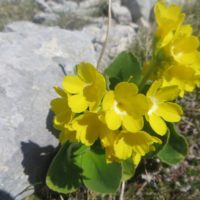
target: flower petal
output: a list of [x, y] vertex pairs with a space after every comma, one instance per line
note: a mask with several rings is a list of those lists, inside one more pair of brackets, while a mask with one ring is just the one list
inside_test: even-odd
[[62, 131], [59, 136], [59, 140], [61, 144], [63, 144], [68, 140], [72, 141], [76, 141], [76, 133], [77, 132], [73, 131], [70, 130], [66, 128], [63, 130]]
[[72, 112], [79, 113], [80, 113], [86, 110], [88, 106], [88, 103], [83, 95], [79, 94], [75, 95], [69, 95], [68, 98], [69, 107], [71, 108]]
[[166, 134], [167, 130], [167, 127], [165, 122], [158, 116], [154, 114], [150, 114], [152, 115], [149, 115], [149, 123], [153, 130], [158, 134], [162, 136]]
[[115, 97], [118, 102], [122, 102], [126, 101], [127, 97], [129, 99], [133, 97], [137, 94], [138, 90], [137, 86], [133, 83], [124, 82], [120, 82], [120, 84], [119, 82], [115, 88], [114, 93]]
[[124, 135], [123, 133], [120, 137], [119, 135], [119, 139], [118, 137], [114, 144], [114, 149], [115, 155], [118, 159], [125, 160], [129, 158], [131, 156], [132, 152], [132, 147], [126, 144], [126, 142], [124, 140]]
[[109, 93], [108, 91], [104, 97], [102, 105], [103, 106], [103, 110], [106, 110], [104, 111], [111, 109], [113, 107], [114, 101], [114, 92], [113, 91], [109, 91]]
[[82, 92], [85, 85], [85, 84], [78, 76], [72, 75], [70, 76], [65, 76], [64, 80], [63, 81], [62, 85], [65, 91], [72, 94], [77, 94]]
[[155, 98], [160, 102], [168, 101], [172, 101], [176, 99], [179, 95], [180, 91], [178, 87], [176, 86], [170, 86], [168, 87], [164, 87], [159, 90], [155, 95]]
[[98, 115], [94, 113], [89, 112], [85, 112], [83, 115], [79, 116], [79, 117], [76, 121], [76, 119], [72, 122], [72, 126], [74, 130], [75, 130], [77, 134], [76, 136], [77, 140], [86, 145], [87, 146], [91, 146], [95, 141], [104, 131], [106, 126], [98, 119]]
[[105, 115], [105, 120], [107, 125], [109, 129], [113, 130], [117, 130], [121, 125], [121, 121], [122, 123], [120, 116], [115, 113], [116, 112], [112, 110], [108, 110]]
[[132, 117], [133, 116], [127, 115], [125, 117], [124, 115], [122, 122], [123, 120], [123, 126], [129, 131], [134, 133], [135, 132], [140, 131], [143, 127], [144, 123], [143, 121], [143, 117], [141, 117], [137, 119]]
[[133, 151], [143, 156], [151, 150], [151, 148], [152, 144], [157, 143], [161, 143], [161, 140], [159, 138], [152, 136], [146, 132], [142, 131], [140, 131], [135, 133], [125, 132], [123, 133], [124, 141], [125, 144], [131, 147], [132, 147]]
[[91, 83], [95, 81], [96, 77], [96, 73], [98, 73], [98, 72], [92, 64], [83, 62], [78, 65], [77, 66], [77, 73], [82, 80], [87, 83]]
[[159, 88], [160, 88], [162, 84], [162, 80], [157, 80], [153, 82], [148, 91], [146, 95], [149, 97], [152, 96], [154, 96]]
[[53, 99], [51, 102], [51, 108], [54, 113], [57, 114], [64, 111], [68, 112], [69, 110], [67, 98], [55, 98], [57, 99]]
[[135, 153], [135, 155], [134, 153], [132, 157], [134, 165], [137, 166], [138, 166], [139, 162], [140, 164], [141, 159], [141, 155], [137, 153]]
[[64, 91], [64, 90], [59, 87], [55, 86], [54, 89], [58, 95], [60, 95], [62, 97], [66, 97], [67, 95]]
[[155, 112], [156, 115], [157, 113], [157, 115], [162, 117], [165, 121], [172, 122], [177, 122], [181, 120], [181, 116], [183, 112], [182, 111], [181, 107], [177, 104], [176, 103], [166, 102], [168, 103], [164, 103], [160, 104]]
[[64, 125], [70, 121], [71, 117], [71, 115], [65, 112], [62, 112], [60, 113], [56, 115], [55, 115], [54, 119], [53, 123], [54, 121], [54, 126], [55, 128], [60, 130]]

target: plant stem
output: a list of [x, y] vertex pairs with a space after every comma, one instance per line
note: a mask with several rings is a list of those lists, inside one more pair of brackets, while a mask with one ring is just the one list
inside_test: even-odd
[[124, 200], [124, 196], [125, 186], [125, 181], [123, 181], [121, 186], [120, 195], [120, 196], [119, 200]]
[[106, 47], [108, 42], [109, 34], [111, 25], [112, 17], [112, 10], [111, 12], [112, 4], [112, 0], [108, 0], [108, 21], [106, 35], [104, 43], [97, 63], [97, 70], [101, 70], [98, 68], [100, 68], [100, 64], [102, 59], [105, 52]]

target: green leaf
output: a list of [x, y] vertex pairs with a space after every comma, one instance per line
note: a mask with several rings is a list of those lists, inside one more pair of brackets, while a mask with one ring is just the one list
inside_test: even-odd
[[110, 66], [105, 70], [105, 74], [109, 76], [110, 82], [110, 88], [113, 89], [114, 87], [118, 82], [125, 81], [133, 82], [137, 84], [140, 81], [141, 77], [141, 73], [140, 64], [137, 59], [134, 55], [128, 52], [123, 52], [121, 53], [120, 53]]
[[49, 168], [46, 179], [46, 183], [50, 189], [51, 189], [57, 192], [66, 194], [69, 193], [73, 192], [80, 186], [82, 178], [82, 170], [78, 165], [77, 163], [79, 162], [80, 156], [78, 156], [86, 147], [82, 145], [82, 146], [76, 143], [72, 143], [66, 142], [61, 148], [53, 160]]
[[128, 159], [122, 162], [122, 180], [125, 181], [126, 181], [133, 177], [135, 172], [136, 167], [134, 166], [133, 161], [132, 159]]
[[163, 148], [159, 151], [157, 155], [160, 160], [165, 163], [169, 165], [174, 165], [180, 162], [185, 159], [186, 154], [187, 156], [188, 149], [188, 145], [186, 140], [184, 136], [180, 135], [180, 133], [178, 133], [174, 124], [170, 123], [168, 123], [169, 132], [167, 141]]
[[106, 161], [105, 156], [105, 152], [101, 149], [97, 149], [92, 148], [91, 150], [82, 155], [82, 165], [84, 178], [83, 181], [85, 185], [86, 186], [93, 191], [101, 193], [115, 193], [119, 186], [121, 180], [122, 172], [121, 166], [119, 163], [115, 163], [107, 164]]

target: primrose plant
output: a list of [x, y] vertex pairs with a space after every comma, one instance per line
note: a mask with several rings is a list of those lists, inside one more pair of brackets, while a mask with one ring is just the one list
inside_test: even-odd
[[177, 132], [174, 123], [180, 121], [183, 114], [181, 106], [176, 103], [177, 97], [182, 98], [186, 92], [192, 92], [195, 88], [200, 86], [200, 61], [199, 42], [198, 38], [192, 35], [192, 27], [188, 24], [184, 24], [185, 14], [181, 12], [181, 8], [173, 3], [169, 5], [164, 1], [158, 1], [154, 7], [154, 11], [157, 27], [153, 41], [153, 53], [151, 59], [141, 67], [136, 57], [128, 52], [122, 52], [105, 71], [102, 75], [92, 64], [84, 62], [77, 65], [75, 71], [75, 75], [65, 76], [62, 84], [62, 88], [56, 87], [54, 88], [59, 97], [51, 101], [51, 108], [55, 115], [53, 123], [55, 128], [60, 131], [59, 139], [61, 146], [59, 151], [53, 160], [49, 168], [46, 180], [48, 187], [55, 191], [66, 194], [76, 191], [79, 187], [85, 187], [93, 191], [101, 193], [115, 193], [119, 187], [120, 183], [129, 179], [133, 176], [135, 170], [143, 157], [159, 158], [163, 162], [169, 165], [173, 165], [183, 160], [187, 153], [187, 144], [185, 138]]

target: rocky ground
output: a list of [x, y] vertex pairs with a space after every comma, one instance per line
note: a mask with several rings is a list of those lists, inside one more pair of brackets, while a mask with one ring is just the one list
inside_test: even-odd
[[[90, 199], [112, 199], [111, 195], [103, 197], [90, 193], [76, 193], [69, 197], [62, 197], [48, 190], [43, 184], [46, 169], [51, 158], [56, 151], [57, 141], [54, 136], [56, 132], [51, 127], [52, 114], [49, 110], [49, 102], [55, 95], [52, 87], [60, 84], [64, 75], [73, 73], [73, 66], [82, 61], [88, 61], [96, 64], [105, 38], [108, 6], [106, 0], [0, 0], [0, 98], [0, 132], [0, 200], [22, 199], [35, 191], [36, 195], [26, 198], [35, 200], [56, 199], [82, 199], [86, 196]], [[181, 199], [185, 200], [196, 199], [200, 196], [199, 190], [200, 186], [200, 160], [199, 111], [200, 95], [198, 90], [194, 95], [189, 95], [181, 102], [188, 110], [180, 125], [180, 129], [187, 137], [190, 143], [190, 151], [186, 160], [179, 165], [172, 168], [163, 165], [158, 161], [144, 161], [146, 169], [141, 165], [135, 177], [126, 186], [125, 199]], [[151, 45], [151, 31], [152, 7], [155, 0], [113, 0], [112, 11], [112, 27], [106, 52], [101, 67], [102, 71], [119, 52], [128, 49], [136, 54], [140, 59], [145, 60], [150, 54], [149, 50]], [[198, 9], [200, 5], [198, 0], [190, 0], [190, 4], [185, 7], [189, 14], [188, 20], [195, 26], [195, 32], [200, 35], [199, 26], [200, 16], [194, 13], [200, 13]], [[171, 2], [187, 3], [187, 0], [171, 0]]]

